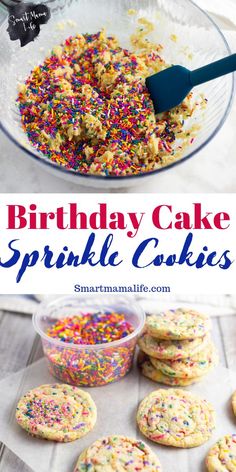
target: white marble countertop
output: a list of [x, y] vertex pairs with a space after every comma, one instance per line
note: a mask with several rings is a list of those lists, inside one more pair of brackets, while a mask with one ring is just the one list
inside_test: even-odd
[[[219, 192], [236, 192], [236, 110], [236, 100], [234, 99], [233, 106], [224, 126], [210, 144], [190, 160], [174, 168], [155, 176], [146, 182], [142, 182], [137, 186], [124, 191], [135, 193], [142, 192], [155, 193], [204, 192], [208, 193]], [[98, 190], [79, 186], [63, 180], [50, 174], [16, 147], [1, 131], [0, 133], [1, 163], [0, 185], [1, 191], [6, 193], [23, 192], [58, 192], [62, 193], [73, 192], [90, 193]], [[219, 15], [215, 15], [215, 19], [224, 30], [233, 52], [236, 51], [236, 24]], [[229, 8], [236, 9], [236, 0], [227, 0]], [[211, 0], [204, 0], [204, 5], [213, 4]], [[198, 0], [200, 4], [203, 0]]]

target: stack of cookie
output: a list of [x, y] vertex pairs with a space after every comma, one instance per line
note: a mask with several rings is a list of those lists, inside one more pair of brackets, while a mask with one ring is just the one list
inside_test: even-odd
[[180, 309], [166, 311], [157, 315], [152, 315], [147, 318], [145, 330], [139, 339], [138, 343], [141, 350], [139, 354], [138, 362], [143, 375], [157, 382], [172, 386], [186, 386], [201, 380], [218, 361], [216, 350], [210, 335], [211, 324], [209, 318], [205, 315], [191, 309]]

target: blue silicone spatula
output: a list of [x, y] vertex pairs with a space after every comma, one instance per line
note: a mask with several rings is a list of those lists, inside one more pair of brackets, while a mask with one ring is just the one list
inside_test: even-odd
[[236, 71], [236, 53], [227, 57], [200, 68], [193, 71], [191, 71], [184, 67], [177, 65], [168, 68], [147, 78], [146, 81], [146, 85], [148, 89], [154, 105], [155, 113], [159, 113], [167, 111], [181, 104], [182, 102], [194, 87], [235, 71]]

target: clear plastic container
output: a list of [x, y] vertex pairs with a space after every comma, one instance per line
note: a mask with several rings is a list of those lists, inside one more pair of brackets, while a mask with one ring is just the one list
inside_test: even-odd
[[[119, 297], [101, 297], [93, 298], [64, 297], [51, 302], [41, 304], [37, 312], [34, 314], [33, 321], [34, 328], [41, 337], [44, 353], [47, 359], [49, 370], [51, 374], [65, 383], [81, 386], [89, 386], [91, 387], [104, 385], [118, 380], [126, 375], [131, 370], [137, 338], [143, 328], [145, 321], [145, 314], [141, 307], [130, 299]], [[84, 313], [95, 313], [99, 311], [113, 312], [124, 314], [126, 320], [133, 326], [134, 330], [131, 334], [121, 339], [112, 342], [94, 345], [80, 345], [66, 342], [50, 337], [46, 334], [48, 329], [59, 320], [66, 317]]]
[[[108, 34], [116, 35], [123, 47], [130, 47], [129, 39], [136, 26], [136, 17], [127, 15], [128, 9], [136, 9], [138, 17], [144, 17], [152, 21], [156, 27], [150, 37], [152, 41], [164, 45], [163, 56], [167, 63], [179, 64], [192, 69], [197, 68], [228, 55], [231, 51], [222, 33], [212, 19], [190, 0], [117, 0], [99, 0], [99, 8], [97, 0], [56, 0], [48, 5], [53, 8], [51, 19], [46, 25], [42, 25], [40, 34], [35, 41], [20, 49], [19, 41], [10, 41], [7, 31], [7, 20], [0, 26], [0, 117], [2, 128], [12, 141], [25, 151], [25, 156], [34, 160], [46, 169], [64, 178], [80, 185], [102, 189], [127, 188], [152, 178], [155, 174], [172, 167], [195, 155], [201, 149], [213, 138], [224, 122], [229, 110], [233, 94], [234, 79], [232, 74], [200, 86], [196, 90], [197, 95], [200, 91], [209, 100], [204, 116], [200, 111], [195, 116], [200, 129], [194, 142], [185, 149], [181, 159], [163, 168], [147, 173], [122, 177], [81, 174], [75, 171], [66, 169], [51, 161], [26, 142], [25, 136], [21, 128], [19, 113], [15, 105], [18, 81], [24, 81], [33, 67], [43, 61], [48, 51], [71, 35], [88, 32], [95, 33], [103, 27], [107, 29]], [[185, 126], [190, 128], [193, 120], [189, 119]], [[76, 21], [76, 26], [72, 25], [71, 20]], [[214, 166], [214, 156], [212, 156], [212, 166]], [[179, 39], [173, 42], [175, 36]]]

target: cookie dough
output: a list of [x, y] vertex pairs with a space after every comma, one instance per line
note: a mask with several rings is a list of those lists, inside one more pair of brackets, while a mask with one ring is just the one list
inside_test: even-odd
[[221, 438], [210, 450], [207, 456], [206, 461], [206, 465], [208, 472], [236, 472], [236, 433], [231, 435], [227, 435]]
[[29, 433], [34, 436], [50, 440], [61, 442], [67, 442], [75, 440], [87, 434], [94, 427], [97, 416], [96, 406], [91, 397], [88, 393], [75, 387], [63, 384], [49, 384], [40, 386], [28, 392], [22, 397], [17, 406], [16, 413], [16, 419], [19, 425]]
[[113, 436], [103, 438], [95, 442], [80, 455], [74, 472], [83, 472], [87, 471], [92, 472], [126, 472], [134, 472], [138, 471], [147, 472], [161, 472], [161, 468], [160, 463], [157, 457], [146, 444], [141, 441], [121, 436]]
[[236, 417], [236, 390], [232, 396], [232, 405], [233, 411]]
[[146, 323], [147, 332], [154, 337], [159, 339], [180, 340], [186, 340], [193, 339], [205, 336], [209, 331], [211, 326], [209, 318], [204, 314], [203, 314], [191, 309], [179, 308], [174, 310], [170, 310], [154, 315], [148, 316]]
[[143, 399], [138, 409], [137, 416], [137, 422], [141, 432], [152, 441], [168, 446], [184, 448], [189, 448], [201, 445], [209, 439], [215, 426], [215, 414], [211, 404], [197, 396], [187, 391], [180, 389], [160, 389], [153, 392]]
[[192, 356], [185, 359], [171, 360], [160, 360], [150, 356], [150, 361], [156, 369], [161, 371], [165, 375], [185, 379], [187, 378], [200, 377], [208, 373], [213, 366], [217, 364], [218, 357], [214, 346], [212, 342], [209, 342], [208, 346], [203, 350]]
[[140, 369], [143, 375], [149, 379], [161, 384], [163, 384], [174, 387], [174, 386], [178, 386], [183, 387], [193, 384], [200, 381], [203, 377], [189, 378], [183, 378], [171, 377], [167, 375], [163, 374], [163, 372], [159, 370], [155, 369], [151, 362], [147, 359], [140, 363]]
[[151, 356], [158, 359], [170, 359], [174, 360], [187, 358], [191, 355], [195, 355], [198, 351], [203, 350], [209, 341], [207, 336], [197, 338], [189, 340], [178, 341], [170, 340], [161, 340], [153, 337], [146, 332], [144, 332], [138, 340], [138, 344], [142, 351]]
[[132, 36], [130, 50], [123, 48], [115, 36], [107, 36], [104, 30], [91, 34], [80, 34], [66, 39], [63, 44], [55, 46], [50, 56], [45, 58], [42, 64], [36, 66], [26, 80], [19, 88], [18, 102], [22, 127], [30, 143], [41, 156], [68, 169], [79, 173], [106, 176], [127, 176], [156, 170], [180, 158], [186, 147], [191, 145], [200, 127], [192, 118], [195, 111], [207, 103], [201, 98], [195, 100], [191, 93], [181, 105], [159, 116], [155, 116], [153, 104], [145, 83], [146, 77], [162, 70], [169, 66], [161, 57], [162, 46], [149, 42], [148, 35], [154, 28], [153, 24], [144, 18], [139, 18], [137, 30]]

